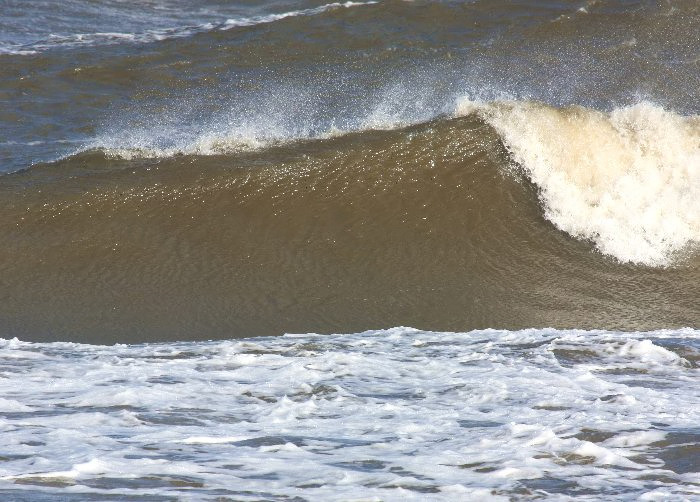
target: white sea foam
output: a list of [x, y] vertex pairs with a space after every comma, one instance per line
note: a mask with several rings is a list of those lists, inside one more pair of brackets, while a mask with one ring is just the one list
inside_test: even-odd
[[66, 343], [36, 344], [0, 339], [0, 424], [3, 440], [0, 491], [6, 498], [67, 497], [75, 493], [93, 499], [116, 493], [140, 499], [158, 496], [193, 499], [228, 497], [243, 500], [301, 497], [314, 500], [424, 500], [507, 499], [538, 496], [556, 499], [683, 500], [700, 496], [700, 469], [685, 452], [700, 443], [700, 390], [697, 367], [687, 360], [697, 360], [700, 332], [691, 329], [642, 333], [541, 330], [438, 333], [396, 328], [348, 335], [301, 335], [243, 340], [104, 347]]
[[336, 2], [327, 4], [313, 8], [296, 10], [278, 14], [272, 14], [247, 18], [228, 19], [219, 29], [229, 29], [241, 26], [249, 26], [273, 22], [290, 17], [317, 15], [330, 10], [341, 8], [347, 8], [370, 5], [378, 3], [378, 1], [365, 1], [361, 2], [349, 1], [344, 2]]
[[670, 265], [679, 252], [700, 242], [700, 118], [682, 116], [647, 102], [616, 109], [609, 113], [578, 107], [560, 109], [534, 102], [512, 101], [480, 103], [465, 99], [457, 105], [457, 114], [477, 113], [496, 129], [514, 158], [540, 190], [546, 218], [571, 235], [593, 241], [599, 250], [622, 261], [657, 266]]

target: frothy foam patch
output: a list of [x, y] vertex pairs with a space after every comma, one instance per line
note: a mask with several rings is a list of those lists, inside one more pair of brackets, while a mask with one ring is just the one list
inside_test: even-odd
[[700, 332], [691, 329], [641, 333], [539, 330], [442, 333], [398, 328], [345, 335], [301, 335], [229, 341], [97, 346], [63, 343], [36, 344], [0, 339], [0, 422], [3, 438], [0, 490], [13, 490], [14, 498], [27, 499], [39, 492], [59, 500], [78, 492], [90, 499], [127, 494], [133, 498], [207, 499], [225, 496], [242, 500], [301, 498], [312, 500], [473, 500], [492, 499], [495, 492], [506, 500], [531, 496], [566, 500], [583, 494], [592, 499], [638, 500], [664, 492], [665, 499], [682, 500], [698, 496], [697, 469], [688, 463], [687, 449], [695, 448], [699, 440], [700, 398], [696, 365], [666, 364], [675, 350], [698, 351]]
[[[182, 146], [159, 147], [148, 144], [148, 141], [136, 141], [134, 146], [110, 146], [98, 143], [87, 149], [102, 149], [108, 157], [118, 158], [128, 160], [143, 158], [166, 158], [178, 155], [217, 155], [258, 149], [273, 144], [275, 140], [267, 140], [255, 137], [244, 138], [234, 137], [219, 137], [212, 135], [206, 135]], [[143, 146], [138, 145], [143, 142]]]
[[578, 107], [560, 109], [534, 102], [512, 101], [480, 103], [465, 99], [457, 104], [457, 114], [477, 113], [496, 129], [514, 158], [540, 190], [546, 218], [572, 236], [591, 240], [601, 252], [616, 257], [619, 261], [658, 266], [670, 265], [681, 250], [700, 243], [700, 118], [682, 116], [647, 102], [616, 109], [609, 113]]
[[103, 150], [108, 157], [129, 160], [143, 158], [167, 158], [179, 155], [195, 155], [208, 156], [229, 154], [266, 148], [287, 143], [294, 140], [313, 139], [321, 139], [343, 134], [345, 131], [331, 129], [327, 131], [317, 132], [307, 130], [289, 129], [269, 121], [260, 121], [256, 126], [245, 125], [235, 126], [228, 130], [221, 126], [212, 126], [211, 130], [201, 133], [163, 129], [155, 131], [146, 129], [126, 130], [117, 135], [97, 138], [79, 150]]

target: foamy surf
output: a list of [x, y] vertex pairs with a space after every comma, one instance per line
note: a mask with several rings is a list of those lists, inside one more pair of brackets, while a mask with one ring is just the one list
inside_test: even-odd
[[10, 498], [62, 497], [75, 492], [87, 497], [109, 496], [199, 498], [229, 496], [238, 500], [281, 499], [298, 495], [315, 500], [350, 500], [359, 496], [373, 500], [505, 500], [544, 497], [631, 500], [682, 500], [698, 496], [698, 475], [691, 448], [697, 448], [700, 395], [697, 382], [698, 332], [690, 329], [637, 333], [536, 330], [445, 333], [398, 328], [345, 335], [298, 335], [230, 341], [104, 346], [64, 343], [36, 344], [0, 339], [0, 360], [6, 370], [1, 383], [0, 415], [4, 443], [0, 491]]
[[645, 101], [607, 113], [581, 107], [557, 108], [540, 103], [523, 101], [501, 101], [481, 103], [465, 99], [457, 104], [457, 114], [477, 113], [495, 128], [513, 157], [533, 183], [539, 186], [545, 217], [562, 230], [575, 237], [591, 240], [600, 251], [621, 261], [654, 266], [668, 266], [685, 250], [700, 243], [700, 118], [682, 116]]

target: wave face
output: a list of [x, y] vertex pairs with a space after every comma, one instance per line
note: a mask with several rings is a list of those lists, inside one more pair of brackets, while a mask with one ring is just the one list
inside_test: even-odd
[[599, 250], [622, 261], [652, 265], [667, 265], [683, 251], [700, 244], [700, 116], [684, 117], [649, 103], [641, 103], [604, 113], [580, 107], [561, 109], [530, 102], [506, 102], [479, 104], [467, 100], [458, 105], [458, 113], [477, 113], [496, 129], [516, 162], [520, 164], [530, 180], [538, 186], [546, 217], [558, 227], [573, 236], [593, 240]]
[[[537, 135], [521, 144], [516, 133], [559, 124], [574, 124], [558, 136], [569, 143], [600, 144], [590, 133], [597, 125], [611, 130], [614, 117], [646, 110], [687, 129], [693, 121], [644, 105], [608, 114], [580, 109], [558, 110], [533, 103], [483, 105], [465, 117], [445, 118], [403, 129], [361, 132], [221, 155], [179, 155], [162, 158], [117, 158], [95, 150], [3, 177], [0, 229], [4, 244], [0, 259], [4, 294], [0, 309], [7, 333], [19, 336], [62, 337], [90, 341], [134, 341], [147, 337], [176, 340], [202, 330], [209, 337], [228, 337], [230, 333], [271, 334], [287, 331], [363, 330], [377, 324], [435, 326], [442, 330], [459, 330], [459, 326], [520, 328], [543, 324], [596, 328], [600, 323], [620, 329], [646, 329], [697, 324], [699, 256], [691, 251], [668, 267], [628, 265], [624, 258], [599, 253], [589, 242], [570, 236], [589, 237], [598, 248], [608, 235], [578, 234], [568, 226], [598, 229], [593, 203], [578, 215], [581, 185], [606, 191], [605, 175], [575, 178], [567, 152], [543, 141], [534, 165], [511, 145], [536, 145]], [[621, 235], [643, 225], [623, 210], [636, 202], [610, 204], [610, 221]], [[691, 222], [696, 208], [678, 194], [677, 200], [666, 202], [663, 209]], [[501, 132], [500, 114], [527, 114], [530, 126], [514, 121], [512, 131]], [[570, 186], [571, 215], [549, 201], [561, 201], [560, 187]], [[609, 183], [635, 172], [621, 164]], [[634, 236], [653, 250], [653, 236]], [[637, 190], [655, 190], [651, 182]], [[512, 168], [519, 158], [523, 169]], [[623, 141], [607, 134], [607, 141]]]
[[[581, 107], [557, 108], [536, 102], [520, 101], [481, 103], [461, 98], [452, 114], [458, 116], [476, 113], [495, 129], [515, 162], [522, 167], [527, 178], [538, 187], [546, 218], [571, 236], [594, 241], [598, 250], [621, 261], [654, 266], [668, 266], [694, 250], [700, 241], [700, 140], [700, 119], [696, 116], [684, 117], [647, 101], [605, 113]], [[263, 148], [300, 139], [319, 139], [342, 135], [354, 130], [391, 129], [420, 119], [420, 112], [399, 119], [395, 114], [387, 116], [382, 113], [387, 103], [383, 102], [341, 130], [334, 126], [317, 129], [272, 126], [270, 117], [228, 129], [213, 129], [193, 136], [185, 135], [172, 146], [162, 146], [163, 131], [139, 130], [109, 138], [102, 138], [86, 148], [102, 150], [106, 155], [124, 159], [170, 157], [174, 155], [219, 155]], [[172, 142], [177, 135], [167, 130], [166, 139]]]

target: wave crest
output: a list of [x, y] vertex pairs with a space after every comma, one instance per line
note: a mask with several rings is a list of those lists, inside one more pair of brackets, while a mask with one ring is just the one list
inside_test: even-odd
[[700, 242], [700, 116], [680, 116], [647, 101], [606, 113], [576, 106], [560, 109], [536, 102], [520, 101], [504, 101], [480, 103], [464, 99], [457, 104], [457, 115], [477, 113], [496, 130], [515, 160], [540, 190], [546, 218], [570, 235], [593, 241], [597, 249], [622, 261], [653, 266], [668, 266], [683, 250]]

